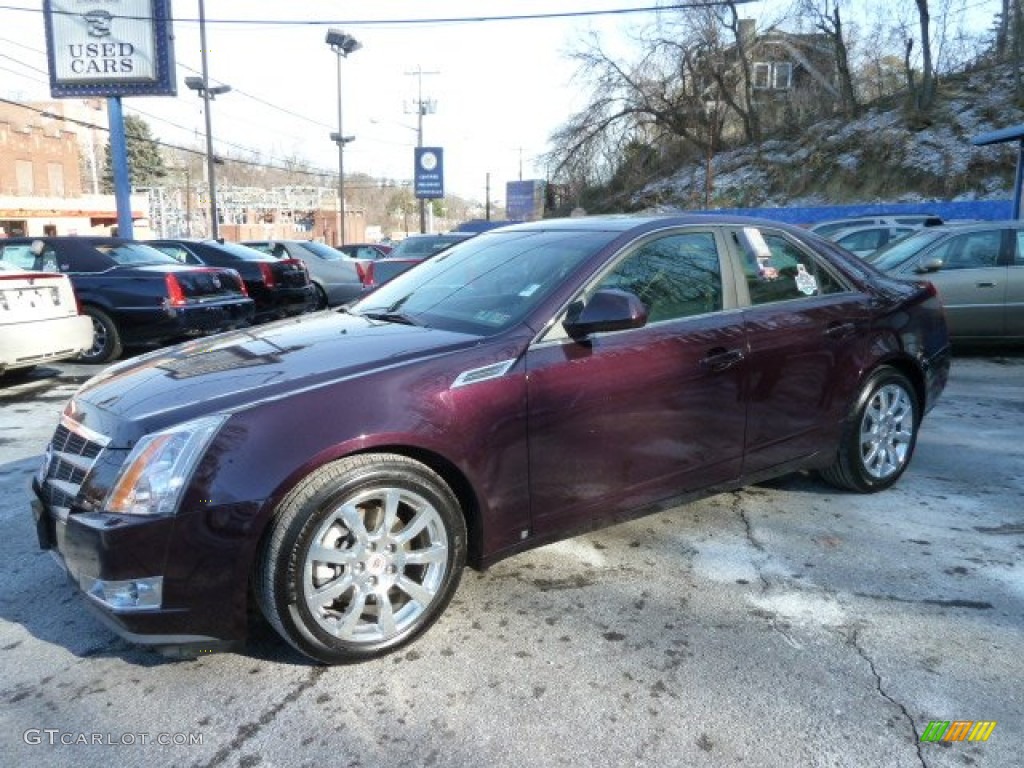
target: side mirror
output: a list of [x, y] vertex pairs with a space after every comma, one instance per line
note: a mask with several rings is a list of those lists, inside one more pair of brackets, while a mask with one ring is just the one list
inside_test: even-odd
[[927, 273], [936, 272], [942, 269], [943, 265], [943, 261], [939, 258], [935, 257], [924, 257], [919, 261], [915, 271], [919, 273]]
[[648, 311], [646, 307], [636, 295], [629, 292], [615, 289], [599, 289], [584, 304], [571, 308], [563, 325], [570, 338], [581, 339], [593, 333], [623, 330], [642, 327], [647, 323]]

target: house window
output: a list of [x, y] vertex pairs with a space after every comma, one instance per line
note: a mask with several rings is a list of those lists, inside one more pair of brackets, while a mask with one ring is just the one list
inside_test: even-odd
[[755, 63], [753, 66], [753, 87], [756, 89], [768, 89], [771, 75], [771, 64], [767, 63]]
[[793, 65], [789, 62], [778, 62], [773, 64], [773, 70], [772, 87], [775, 89], [789, 89], [792, 84]]
[[25, 196], [34, 194], [33, 163], [28, 160], [15, 160], [15, 171], [17, 194]]
[[753, 88], [761, 90], [785, 90], [792, 87], [793, 66], [791, 62], [760, 62], [753, 65]]
[[64, 170], [62, 165], [58, 163], [48, 163], [47, 167], [49, 187], [49, 193], [51, 196], [62, 197], [65, 195], [64, 181]]

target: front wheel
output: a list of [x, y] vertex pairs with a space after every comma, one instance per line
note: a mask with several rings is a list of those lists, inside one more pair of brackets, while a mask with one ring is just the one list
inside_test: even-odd
[[457, 588], [466, 557], [466, 527], [457, 499], [442, 479], [424, 464], [396, 454], [368, 454], [344, 458], [313, 471], [281, 502], [275, 522], [262, 547], [254, 577], [256, 597], [265, 617], [288, 642], [301, 652], [321, 662], [331, 664], [362, 661], [390, 651], [414, 639], [438, 619]]
[[906, 376], [892, 368], [883, 367], [869, 377], [862, 388], [844, 427], [843, 436], [834, 464], [821, 472], [822, 477], [829, 483], [841, 488], [865, 493], [882, 490], [893, 485], [909, 465], [915, 447], [921, 416], [916, 392]]

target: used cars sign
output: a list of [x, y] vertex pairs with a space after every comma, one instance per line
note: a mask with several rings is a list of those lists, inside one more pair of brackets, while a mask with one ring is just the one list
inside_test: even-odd
[[171, 36], [169, 0], [109, 0], [101, 4], [76, 0], [46, 0], [44, 6], [51, 80], [51, 92], [54, 97], [139, 95], [176, 95], [175, 79], [173, 75], [173, 45]]

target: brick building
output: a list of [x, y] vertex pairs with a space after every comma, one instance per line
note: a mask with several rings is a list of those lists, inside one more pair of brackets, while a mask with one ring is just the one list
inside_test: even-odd
[[[62, 100], [24, 105], [0, 101], [0, 236], [66, 235], [70, 234], [107, 233], [117, 220], [114, 196], [98, 194], [102, 152], [106, 142], [106, 113], [103, 101]], [[133, 221], [148, 217], [145, 197], [132, 196]]]

